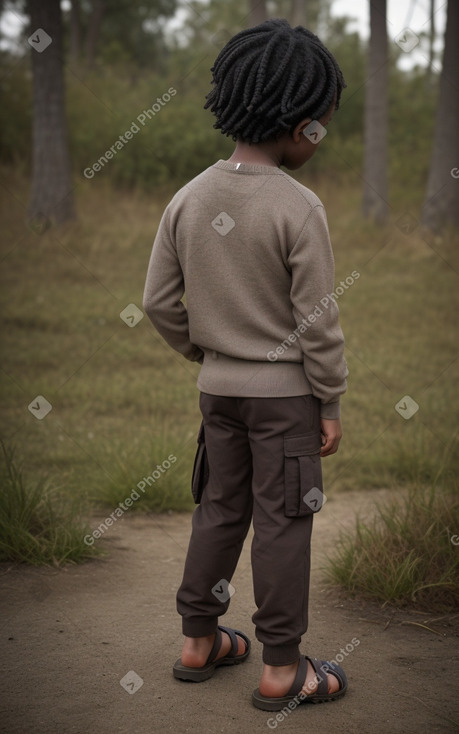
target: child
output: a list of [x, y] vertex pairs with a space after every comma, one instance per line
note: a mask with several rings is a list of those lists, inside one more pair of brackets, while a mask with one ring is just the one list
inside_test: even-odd
[[213, 67], [213, 86], [206, 103], [217, 119], [214, 126], [237, 141], [234, 152], [228, 161], [219, 160], [180, 190], [166, 208], [154, 243], [145, 286], [144, 309], [167, 343], [189, 360], [202, 364], [197, 384], [203, 418], [193, 476], [194, 497], [198, 505], [192, 517], [192, 533], [177, 603], [185, 639], [181, 657], [172, 670], [178, 679], [200, 681], [210, 678], [217, 666], [242, 663], [250, 653], [250, 639], [242, 632], [218, 625], [218, 617], [226, 613], [233, 588], [229, 585], [253, 517], [252, 566], [256, 611], [252, 618], [257, 639], [263, 644], [263, 669], [259, 687], [252, 695], [253, 705], [264, 710], [279, 710], [290, 702], [326, 701], [344, 695], [348, 684], [341, 666], [301, 655], [298, 647], [307, 628], [311, 528], [314, 514], [323, 502], [320, 458], [336, 453], [341, 437], [339, 398], [346, 389], [347, 368], [337, 306], [330, 294], [334, 288], [334, 264], [324, 208], [316, 195], [279, 169], [281, 165], [293, 171], [312, 157], [339, 102], [345, 83], [337, 62], [316, 36], [301, 26], [292, 29], [286, 20], [272, 20], [236, 34], [220, 52]]

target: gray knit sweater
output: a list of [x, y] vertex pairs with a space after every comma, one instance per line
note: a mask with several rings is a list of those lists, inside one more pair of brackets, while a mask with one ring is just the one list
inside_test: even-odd
[[314, 393], [322, 402], [322, 418], [339, 418], [339, 397], [346, 389], [347, 366], [344, 357], [344, 338], [339, 324], [337, 304], [330, 295], [334, 288], [334, 263], [324, 208], [315, 194], [276, 167], [219, 161], [192, 180], [174, 196], [163, 214], [152, 250], [146, 281], [143, 306], [152, 323], [169, 345], [188, 359], [202, 363], [197, 385], [201, 391], [216, 395], [242, 397], [284, 397]]

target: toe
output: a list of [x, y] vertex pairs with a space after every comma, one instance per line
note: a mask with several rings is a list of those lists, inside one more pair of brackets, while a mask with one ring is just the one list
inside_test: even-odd
[[340, 688], [340, 683], [338, 679], [335, 675], [331, 673], [327, 675], [328, 687], [328, 693], [331, 694], [338, 692]]

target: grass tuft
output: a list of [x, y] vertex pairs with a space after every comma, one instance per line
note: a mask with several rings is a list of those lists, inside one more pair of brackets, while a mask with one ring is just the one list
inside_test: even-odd
[[25, 481], [21, 467], [16, 464], [13, 450], [0, 441], [3, 455], [0, 467], [0, 561], [25, 562], [34, 565], [61, 565], [65, 563], [82, 561], [98, 552], [84, 543], [84, 539], [87, 529], [78, 519], [77, 511], [61, 498], [51, 488], [44, 477], [33, 483]]
[[434, 486], [413, 488], [392, 498], [382, 505], [377, 505], [376, 515], [366, 524], [357, 517], [355, 531], [342, 533], [334, 555], [328, 558], [326, 572], [330, 581], [341, 586], [352, 595], [360, 595], [378, 602], [390, 603], [400, 607], [417, 607], [429, 611], [450, 612], [457, 608], [459, 601], [459, 537], [457, 533], [459, 526], [459, 496]]

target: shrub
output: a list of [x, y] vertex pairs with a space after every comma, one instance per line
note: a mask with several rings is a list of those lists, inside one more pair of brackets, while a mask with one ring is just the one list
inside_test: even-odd
[[435, 486], [429, 488], [414, 488], [393, 497], [383, 505], [377, 507], [376, 515], [367, 524], [357, 518], [355, 532], [342, 533], [334, 556], [328, 559], [326, 571], [330, 580], [346, 589], [351, 595], [358, 594], [376, 601], [402, 606], [416, 606], [431, 611], [452, 611], [459, 603], [459, 496]]
[[1, 483], [0, 492], [0, 560], [26, 562], [33, 565], [48, 564], [60, 565], [66, 562], [77, 562], [94, 555], [96, 551], [85, 544], [84, 539], [87, 529], [79, 520], [75, 508], [72, 508], [50, 488], [45, 479], [38, 480], [34, 483], [26, 483], [22, 470], [14, 459], [14, 451], [1, 442], [3, 457], [0, 472]]

